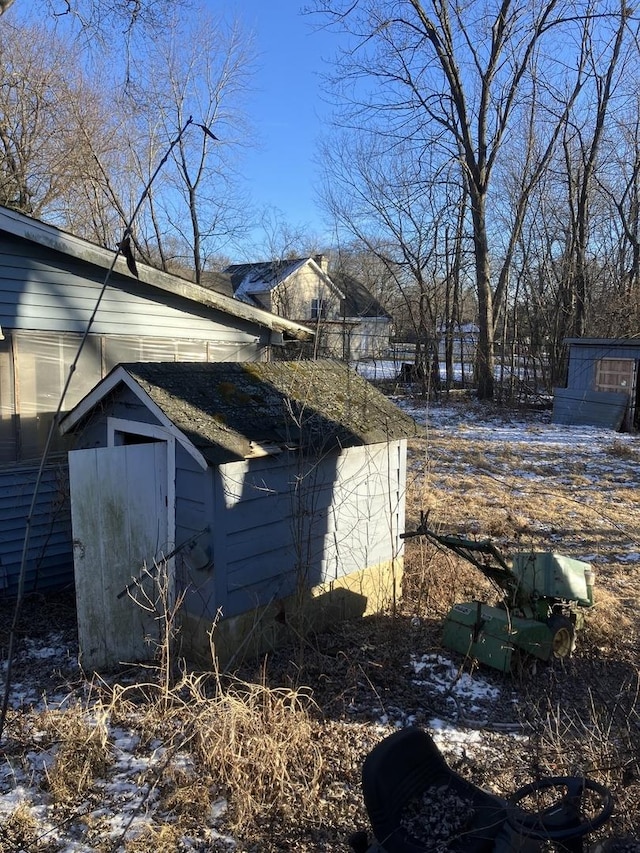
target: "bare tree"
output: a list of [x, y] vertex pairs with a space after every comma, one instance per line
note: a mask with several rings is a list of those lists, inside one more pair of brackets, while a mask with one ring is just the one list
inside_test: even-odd
[[563, 143], [567, 173], [567, 192], [571, 215], [573, 264], [571, 279], [568, 284], [574, 306], [571, 331], [574, 336], [582, 336], [585, 332], [589, 294], [587, 253], [590, 236], [590, 200], [594, 190], [594, 176], [598, 165], [607, 116], [620, 74], [624, 72], [624, 59], [623, 46], [631, 11], [624, 1], [620, 0], [617, 25], [611, 34], [606, 26], [590, 52], [592, 89], [591, 108], [586, 110], [584, 104], [580, 103], [580, 112], [567, 127]]
[[[145, 54], [138, 56], [131, 64], [129, 85], [123, 97], [123, 108], [131, 113], [130, 158], [140, 181], [144, 182], [172, 140], [178, 138], [170, 160], [150, 193], [137, 230], [138, 247], [145, 257], [157, 259], [166, 270], [171, 262], [192, 267], [199, 282], [210, 257], [221, 252], [246, 231], [248, 203], [237, 170], [237, 154], [250, 136], [243, 110], [243, 100], [248, 91], [253, 70], [250, 38], [235, 21], [228, 25], [221, 19], [203, 14], [187, 22], [178, 18], [166, 34], [156, 39]], [[182, 246], [183, 257], [176, 258], [166, 251], [169, 239], [174, 246]], [[179, 129], [190, 123], [188, 131], [179, 135]]]
[[[98, 39], [104, 43], [114, 40], [114, 36], [122, 34], [129, 36], [136, 31], [157, 32], [163, 29], [177, 8], [184, 8], [188, 5], [187, 0], [175, 0], [171, 3], [161, 0], [36, 0], [36, 4], [30, 1], [28, 13], [49, 17], [52, 21], [68, 19], [73, 27], [83, 33], [87, 39]], [[27, 4], [22, 0], [14, 5], [14, 0], [0, 0], [0, 15], [6, 14], [11, 7], [12, 15], [23, 13]]]
[[[99, 96], [82, 75], [78, 53], [69, 42], [58, 38], [48, 30], [40, 26], [15, 27], [4, 23], [0, 31], [0, 63], [2, 67], [0, 82], [0, 203], [31, 215], [38, 216], [53, 209], [79, 178], [92, 169], [92, 159], [85, 145], [79, 122], [89, 125], [96, 113]], [[103, 126], [103, 116], [92, 129]]]
[[[485, 4], [408, 0], [392, 4], [381, 0], [365, 0], [357, 4], [343, 4], [338, 0], [317, 1], [315, 9], [345, 31], [350, 39], [333, 80], [343, 98], [350, 97], [348, 108], [339, 115], [340, 122], [353, 128], [367, 125], [370, 132], [375, 129], [391, 150], [402, 138], [424, 153], [435, 144], [443, 156], [461, 165], [469, 199], [480, 331], [477, 365], [478, 396], [485, 399], [493, 395], [494, 357], [494, 326], [505, 294], [508, 259], [501, 280], [493, 281], [490, 249], [495, 236], [490, 225], [494, 174], [508, 139], [519, 132], [530, 101], [546, 92], [548, 116], [555, 115], [528, 173], [528, 181], [537, 180], [550, 155], [568, 103], [578, 95], [592, 29], [612, 20], [621, 33], [628, 14], [619, 2], [592, 5], [588, 2], [509, 0]], [[517, 212], [512, 233], [516, 240], [528, 189], [524, 182], [520, 196], [523, 210]], [[431, 179], [424, 169], [422, 187]]]
[[394, 300], [389, 293], [380, 296], [384, 304], [394, 303], [395, 313], [405, 317], [416, 345], [416, 369], [426, 391], [439, 385], [438, 346], [440, 323], [445, 313], [445, 290], [448, 277], [444, 242], [446, 234], [456, 233], [457, 201], [452, 204], [451, 189], [454, 183], [443, 176], [427, 187], [420, 177], [421, 163], [411, 145], [396, 144], [391, 153], [376, 135], [370, 138], [364, 129], [359, 135], [345, 133], [327, 143], [322, 154], [325, 170], [322, 198], [341, 231], [354, 241], [370, 256], [375, 257], [385, 272], [383, 279], [396, 295]]
[[[50, 25], [16, 25], [3, 21], [0, 31], [0, 57], [4, 69], [0, 85], [0, 202], [32, 215], [56, 220], [79, 235], [108, 246], [116, 246], [144, 190], [148, 188], [145, 205], [137, 216], [133, 236], [137, 256], [168, 271], [185, 270], [199, 281], [209, 261], [245, 231], [248, 208], [236, 159], [247, 135], [242, 104], [252, 75], [250, 38], [237, 25], [202, 15], [185, 21], [177, 13], [169, 30], [143, 43], [128, 69], [128, 85], [117, 85], [120, 70], [108, 70], [107, 61], [94, 55], [90, 64], [101, 83], [91, 82], [81, 64], [81, 44], [70, 34], [59, 36]], [[151, 187], [147, 183], [164, 157], [163, 168]]]

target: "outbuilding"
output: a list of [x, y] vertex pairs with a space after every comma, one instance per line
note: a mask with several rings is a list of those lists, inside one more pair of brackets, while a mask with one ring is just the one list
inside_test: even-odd
[[613, 339], [576, 338], [566, 340], [569, 352], [567, 387], [554, 389], [553, 422], [559, 424], [604, 426], [619, 430], [636, 431], [640, 425], [640, 389], [638, 381], [638, 364], [640, 360], [640, 340], [634, 338]]
[[[73, 574], [65, 439], [55, 429], [58, 405], [66, 412], [117, 364], [126, 361], [264, 361], [283, 351], [292, 341], [313, 340], [313, 331], [218, 292], [136, 262], [135, 274], [117, 250], [97, 246], [53, 226], [0, 206], [0, 598], [14, 598], [20, 592], [45, 594], [71, 585]], [[218, 273], [210, 273], [222, 290], [227, 278]]]
[[[177, 609], [182, 654], [195, 661], [211, 664], [211, 647], [219, 662], [227, 664], [334, 619], [390, 608], [399, 594], [402, 571], [407, 438], [417, 432], [415, 422], [364, 379], [334, 360], [260, 363], [134, 363], [119, 365], [61, 421], [61, 430], [76, 437], [76, 449], [69, 452], [70, 481], [79, 631], [83, 666], [92, 669], [148, 658], [160, 639], [161, 609]], [[158, 576], [166, 577], [165, 590], [158, 590]]]

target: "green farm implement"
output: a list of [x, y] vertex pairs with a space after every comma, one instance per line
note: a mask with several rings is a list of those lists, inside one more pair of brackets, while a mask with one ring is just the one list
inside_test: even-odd
[[477, 600], [455, 604], [446, 617], [443, 634], [443, 644], [446, 648], [471, 657], [503, 672], [510, 671], [517, 657], [529, 655], [544, 661], [568, 657], [574, 649], [576, 632], [583, 626], [584, 610], [593, 606], [593, 589], [594, 575], [590, 564], [552, 552], [517, 552], [509, 562], [491, 540], [475, 540], [456, 535], [442, 535], [428, 528], [424, 516], [417, 530], [404, 534], [404, 538], [423, 536], [438, 548], [451, 551], [480, 570], [500, 590], [501, 598], [495, 607]]

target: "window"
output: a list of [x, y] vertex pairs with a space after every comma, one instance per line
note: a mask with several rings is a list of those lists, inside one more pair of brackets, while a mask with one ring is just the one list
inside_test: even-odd
[[315, 321], [326, 318], [327, 314], [327, 308], [326, 301], [321, 298], [316, 298], [311, 300], [311, 319]]
[[610, 358], [600, 359], [596, 364], [595, 390], [605, 392], [631, 393], [634, 387], [635, 361], [632, 359]]
[[[18, 393], [19, 429], [19, 459], [29, 459], [38, 457], [44, 448], [53, 418], [81, 339], [80, 334], [60, 333], [15, 333], [13, 342]], [[101, 362], [100, 337], [88, 336], [79, 361], [68, 388], [61, 411], [67, 411], [81, 399], [101, 378]], [[63, 450], [67, 443], [57, 431], [52, 436], [51, 450]]]
[[15, 409], [12, 362], [10, 346], [10, 341], [8, 337], [0, 341], [0, 464], [15, 461]]

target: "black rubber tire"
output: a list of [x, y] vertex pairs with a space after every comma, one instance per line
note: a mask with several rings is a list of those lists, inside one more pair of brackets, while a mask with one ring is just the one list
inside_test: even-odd
[[547, 624], [552, 635], [551, 646], [551, 657], [562, 659], [570, 657], [575, 647], [575, 629], [570, 619], [560, 614], [554, 614], [548, 618]]

